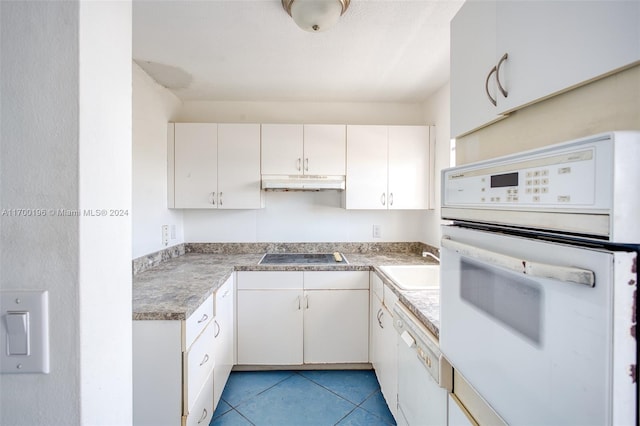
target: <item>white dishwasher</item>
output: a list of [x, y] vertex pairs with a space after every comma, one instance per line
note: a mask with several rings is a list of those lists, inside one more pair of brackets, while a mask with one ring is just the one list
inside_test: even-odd
[[442, 357], [439, 347], [438, 340], [409, 310], [400, 303], [396, 303], [393, 309], [394, 317], [394, 326], [398, 333], [398, 416], [397, 421], [399, 426], [424, 426], [435, 425], [439, 426], [447, 424], [447, 413], [448, 393], [452, 388], [452, 368], [446, 359]]

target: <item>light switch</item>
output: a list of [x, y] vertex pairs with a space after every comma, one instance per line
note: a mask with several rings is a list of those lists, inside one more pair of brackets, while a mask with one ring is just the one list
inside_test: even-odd
[[48, 291], [36, 290], [25, 290], [15, 291], [1, 290], [0, 295], [0, 372], [4, 374], [9, 373], [49, 373], [50, 369], [49, 362], [49, 326], [48, 303]]
[[29, 312], [22, 312], [8, 311], [5, 317], [7, 328], [7, 355], [29, 355]]

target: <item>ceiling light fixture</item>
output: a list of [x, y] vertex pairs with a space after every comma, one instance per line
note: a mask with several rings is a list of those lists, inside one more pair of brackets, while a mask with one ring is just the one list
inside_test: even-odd
[[349, 6], [351, 0], [281, 0], [283, 7], [301, 29], [311, 32], [318, 32], [326, 30], [336, 24], [342, 14], [343, 15]]

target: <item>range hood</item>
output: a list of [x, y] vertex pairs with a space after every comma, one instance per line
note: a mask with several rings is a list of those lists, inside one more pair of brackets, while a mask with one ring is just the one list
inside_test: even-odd
[[340, 175], [336, 176], [316, 175], [262, 175], [262, 189], [269, 191], [309, 191], [332, 190], [345, 190], [345, 176]]

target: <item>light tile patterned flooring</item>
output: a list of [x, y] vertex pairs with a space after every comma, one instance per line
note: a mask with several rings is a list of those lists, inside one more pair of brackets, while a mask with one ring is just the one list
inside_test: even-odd
[[352, 425], [381, 426], [396, 425], [380, 391], [379, 384], [372, 370], [314, 370], [312, 371], [273, 371], [251, 372], [232, 372], [226, 385], [210, 426], [225, 425], [242, 425], [271, 426]]

